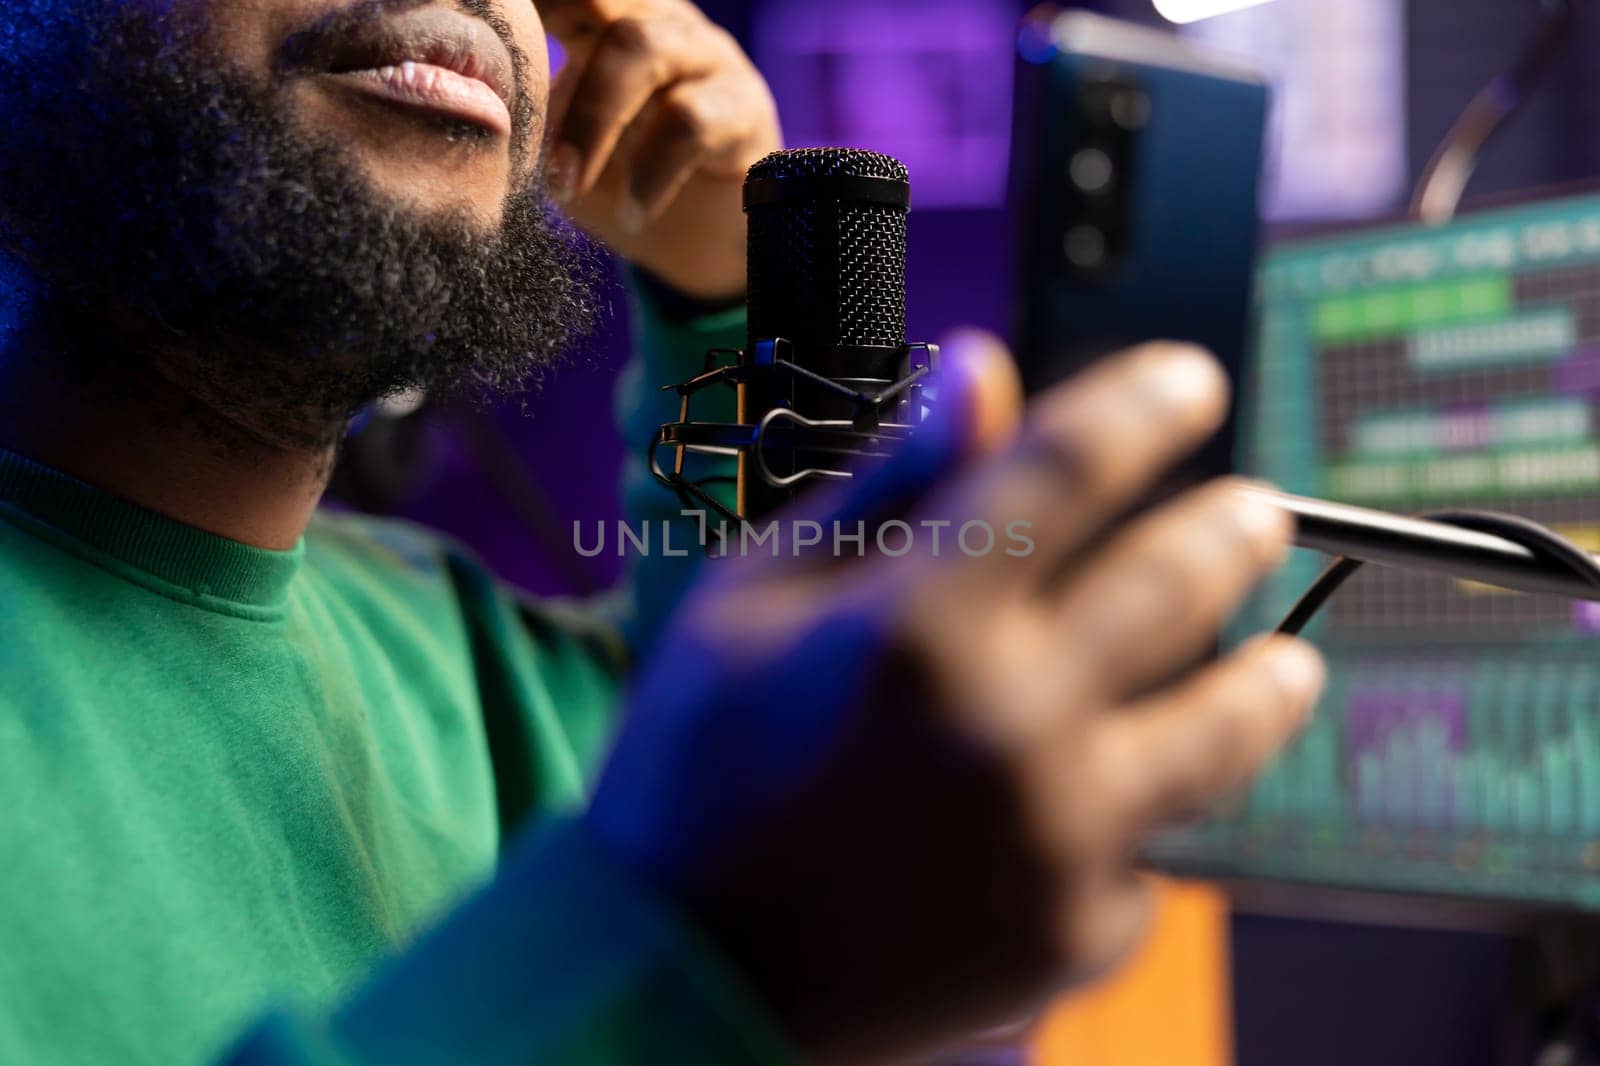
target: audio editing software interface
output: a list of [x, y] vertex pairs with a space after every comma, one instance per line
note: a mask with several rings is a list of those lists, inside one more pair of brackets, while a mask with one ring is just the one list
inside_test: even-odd
[[[1367, 567], [1334, 598], [1309, 633], [1331, 658], [1330, 689], [1310, 730], [1238, 806], [1207, 826], [1162, 842], [1155, 855], [1172, 869], [1215, 876], [1600, 908], [1600, 606], [1508, 593], [1444, 577]], [[1440, 229], [1396, 228], [1282, 247], [1264, 259], [1259, 281], [1257, 344], [1245, 403], [1247, 469], [1289, 491], [1405, 513], [1464, 507], [1504, 510], [1543, 522], [1589, 550], [1600, 551], [1600, 195], [1482, 213]], [[1313, 580], [1327, 558], [1303, 550], [1247, 612], [1245, 631], [1272, 627]]]

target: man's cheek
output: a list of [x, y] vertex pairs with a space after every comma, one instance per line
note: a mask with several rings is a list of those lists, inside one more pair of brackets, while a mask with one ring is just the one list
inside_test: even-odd
[[529, 112], [526, 130], [528, 144], [526, 153], [530, 167], [542, 161], [542, 148], [545, 137], [550, 98], [551, 79], [550, 56], [545, 37], [541, 28], [538, 33], [514, 35], [520, 68], [521, 90], [525, 97], [525, 106]]
[[527, 57], [533, 69], [548, 81], [550, 65], [549, 39], [542, 21], [534, 4], [523, 0], [511, 0], [498, 14], [510, 31], [511, 40]]
[[253, 83], [265, 85], [275, 81], [281, 51], [285, 43], [297, 30], [350, 0], [134, 0], [138, 3], [164, 10], [176, 32], [192, 33], [200, 42], [199, 48], [219, 65], [238, 71]]

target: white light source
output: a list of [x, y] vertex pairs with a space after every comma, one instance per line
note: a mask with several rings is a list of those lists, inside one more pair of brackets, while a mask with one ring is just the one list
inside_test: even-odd
[[1171, 22], [1181, 24], [1191, 23], [1266, 3], [1271, 0], [1154, 0], [1154, 5], [1158, 13]]
[[1301, 0], [1261, 6], [1180, 28], [1181, 35], [1201, 46], [1247, 60], [1274, 85], [1274, 115], [1269, 127], [1269, 162], [1263, 207], [1271, 221], [1359, 218], [1389, 213], [1404, 194], [1407, 178], [1405, 0]]

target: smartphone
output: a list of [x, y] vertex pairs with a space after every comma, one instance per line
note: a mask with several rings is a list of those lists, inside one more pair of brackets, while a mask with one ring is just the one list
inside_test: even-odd
[[[1258, 200], [1269, 89], [1260, 75], [1158, 30], [1082, 12], [1058, 12], [1046, 6], [1029, 15], [1019, 39], [1019, 88], [1012, 198], [1023, 233], [1016, 351], [1029, 393], [1049, 387], [1114, 351], [1154, 339], [1186, 340], [1206, 347], [1222, 361], [1237, 388], [1243, 377], [1259, 230]], [[1232, 417], [1217, 437], [1197, 452], [1160, 495], [1235, 470], [1237, 423]]]

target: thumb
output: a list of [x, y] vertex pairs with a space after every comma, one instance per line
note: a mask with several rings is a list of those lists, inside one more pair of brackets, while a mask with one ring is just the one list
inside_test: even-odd
[[856, 470], [854, 478], [803, 502], [800, 516], [828, 522], [852, 523], [902, 512], [967, 462], [1002, 449], [1015, 435], [1021, 423], [1023, 407], [1022, 387], [1013, 357], [1000, 339], [984, 331], [965, 329], [950, 334], [941, 348], [939, 364], [923, 390], [928, 414], [910, 438], [900, 443], [889, 458]]
[[1011, 442], [1020, 428], [1024, 411], [1023, 389], [1015, 359], [1003, 341], [992, 333], [975, 329], [962, 329], [950, 334], [942, 348], [946, 360], [945, 369], [966, 379], [956, 387], [961, 396], [957, 417], [963, 419], [969, 458], [993, 454]]

